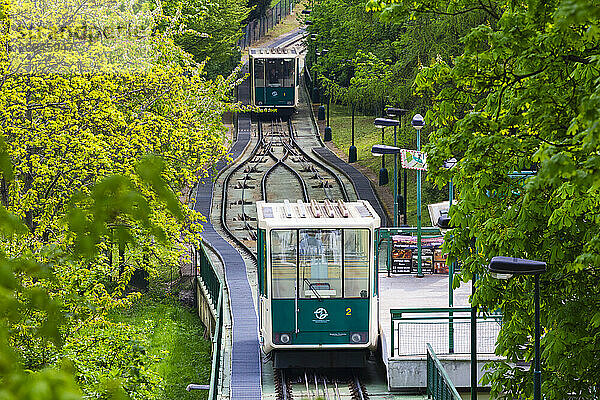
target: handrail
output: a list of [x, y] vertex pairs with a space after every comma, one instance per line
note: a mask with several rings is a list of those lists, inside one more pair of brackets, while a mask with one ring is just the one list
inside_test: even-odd
[[[395, 329], [394, 321], [411, 322], [421, 321], [424, 323], [434, 321], [447, 320], [448, 326], [448, 348], [450, 353], [454, 353], [455, 349], [454, 342], [454, 335], [455, 323], [461, 321], [470, 321], [470, 317], [471, 307], [439, 307], [437, 308], [412, 308], [390, 309], [390, 356], [394, 357], [396, 348]], [[502, 320], [502, 314], [490, 314], [476, 317], [478, 320], [485, 319], [491, 319], [497, 322]], [[413, 317], [407, 317], [403, 314], [421, 314], [421, 315]], [[422, 314], [435, 314], [447, 314], [445, 315], [439, 315], [423, 316]], [[469, 313], [469, 315], [457, 315], [454, 313]]]
[[208, 253], [204, 243], [201, 242], [198, 250], [199, 256], [200, 272], [199, 277], [207, 290], [211, 300], [213, 309], [217, 313], [219, 295], [222, 290], [222, 281], [216, 273], [208, 256]]
[[[402, 317], [402, 313], [415, 313], [424, 314], [446, 312], [470, 312], [472, 307], [440, 307], [438, 308], [410, 308], [394, 309], [390, 309], [392, 320], [407, 319]], [[434, 317], [438, 319], [444, 318], [444, 316]]]
[[427, 395], [434, 400], [462, 400], [458, 392], [440, 361], [434, 351], [431, 345], [427, 342]]
[[[384, 237], [401, 234], [402, 233], [416, 233], [418, 229], [415, 227], [381, 227], [380, 230], [382, 236]], [[437, 227], [422, 227], [421, 231], [423, 235], [436, 235], [433, 237], [443, 236], [440, 229]]]
[[218, 396], [218, 385], [220, 365], [222, 329], [223, 305], [223, 292], [221, 289], [217, 304], [217, 316], [215, 326], [215, 333], [212, 342], [212, 357], [211, 370], [209, 394], [208, 399], [216, 400]]
[[212, 357], [210, 382], [208, 399], [215, 400], [218, 398], [218, 386], [221, 357], [221, 345], [223, 325], [223, 299], [224, 285], [222, 280], [216, 272], [212, 263], [208, 256], [206, 246], [201, 242], [197, 253], [199, 253], [200, 274], [198, 277], [206, 289], [210, 298], [215, 317], [215, 331], [212, 340]]

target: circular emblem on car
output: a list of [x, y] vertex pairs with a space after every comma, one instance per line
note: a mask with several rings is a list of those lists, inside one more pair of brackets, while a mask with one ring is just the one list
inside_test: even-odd
[[278, 96], [278, 92], [276, 91], [272, 91], [271, 95], [273, 96], [271, 97], [276, 97]]
[[325, 319], [328, 315], [328, 313], [326, 309], [321, 307], [319, 308], [317, 308], [314, 312], [314, 314], [317, 319], [321, 320]]

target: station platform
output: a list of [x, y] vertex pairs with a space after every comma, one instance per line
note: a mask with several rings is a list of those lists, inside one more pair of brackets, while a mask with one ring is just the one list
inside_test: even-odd
[[[440, 310], [449, 307], [449, 278], [447, 274], [425, 274], [423, 278], [418, 278], [412, 274], [401, 274], [389, 276], [381, 273], [379, 279], [379, 305], [380, 331], [382, 343], [382, 360], [386, 368], [388, 390], [395, 391], [416, 390], [427, 386], [426, 351], [429, 342], [457, 388], [466, 388], [470, 386], [470, 346], [471, 338], [470, 313], [466, 311], [452, 313], [452, 323], [449, 323], [448, 312]], [[499, 358], [493, 354], [497, 335], [500, 329], [500, 322], [493, 318], [479, 319], [477, 321], [478, 379], [484, 374], [483, 364]], [[463, 284], [453, 291], [453, 305], [456, 310], [470, 307], [469, 298], [472, 290], [470, 284]], [[395, 310], [395, 319], [392, 319], [391, 310]], [[428, 308], [432, 312], [422, 312]], [[400, 313], [403, 318], [397, 318]]]

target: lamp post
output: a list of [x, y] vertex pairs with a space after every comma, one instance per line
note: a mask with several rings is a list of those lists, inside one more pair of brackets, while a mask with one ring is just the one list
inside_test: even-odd
[[[322, 103], [322, 96], [321, 94], [322, 90], [321, 86], [318, 81], [318, 73], [315, 69], [315, 76], [316, 82], [319, 88], [319, 92], [318, 103], [320, 104], [318, 110], [318, 121], [322, 121], [325, 120], [325, 107]], [[323, 57], [327, 55], [328, 51], [327, 49], [322, 49], [321, 51], [316, 53], [316, 54], [319, 58]]]
[[535, 279], [534, 294], [535, 319], [534, 356], [534, 400], [541, 400], [541, 381], [540, 358], [540, 310], [539, 287], [539, 275], [546, 271], [546, 262], [510, 257], [497, 256], [492, 258], [488, 267], [493, 277], [500, 279], [508, 279], [514, 275], [534, 275]]
[[324, 132], [324, 141], [332, 141], [332, 130], [330, 126], [329, 118], [330, 98], [329, 93], [327, 96], [327, 107], [326, 126]]
[[[397, 170], [397, 158], [399, 151], [394, 153], [394, 179], [393, 194], [394, 198], [393, 213], [393, 221], [394, 227], [398, 226], [398, 197], [397, 193], [398, 189]], [[376, 118], [374, 123], [377, 128], [382, 128], [382, 133], [385, 127], [394, 126], [394, 148], [396, 148], [397, 140], [397, 127], [401, 122], [392, 119], [382, 118]], [[372, 153], [375, 154], [375, 153], [372, 149]], [[385, 153], [380, 154], [383, 156]]]
[[357, 161], [357, 148], [355, 147], [354, 140], [355, 137], [354, 132], [354, 125], [355, 109], [355, 105], [353, 101], [352, 104], [352, 126], [351, 130], [352, 136], [352, 144], [349, 149], [349, 152], [348, 163], [353, 163]]
[[[387, 185], [389, 181], [388, 172], [387, 168], [385, 166], [385, 155], [383, 155], [382, 158], [381, 163], [381, 167], [379, 173], [379, 186], [383, 186]], [[381, 144], [384, 144], [384, 127], [381, 127]]]
[[[399, 213], [403, 213], [402, 223], [403, 227], [407, 225], [407, 203], [406, 205], [407, 197], [407, 170], [403, 168], [403, 185], [398, 185], [403, 187], [403, 196], [400, 195], [400, 186], [398, 192], [399, 199], [397, 200], [399, 207]], [[385, 111], [388, 116], [393, 117], [398, 117], [398, 121], [400, 122], [400, 132], [402, 132], [402, 125], [401, 120], [402, 116], [408, 112], [408, 110], [399, 108], [388, 107]], [[397, 146], [396, 141], [393, 146]]]
[[[450, 222], [449, 213], [452, 206], [453, 200], [453, 182], [452, 177], [449, 182], [449, 202], [448, 211], [446, 215], [441, 215], [438, 219], [437, 225], [442, 229], [450, 229]], [[449, 282], [449, 307], [453, 307], [453, 291], [452, 286], [455, 263], [453, 262], [448, 266]], [[452, 158], [443, 162], [443, 168], [450, 169], [454, 167], [458, 162], [456, 158]]]
[[[422, 244], [421, 221], [421, 170], [417, 170], [417, 240], [418, 254], [417, 273], [417, 277], [420, 278], [424, 277], [422, 270]], [[423, 117], [419, 114], [416, 114], [412, 119], [411, 124], [417, 131], [417, 136], [416, 143], [417, 151], [420, 151], [420, 130], [425, 126]]]

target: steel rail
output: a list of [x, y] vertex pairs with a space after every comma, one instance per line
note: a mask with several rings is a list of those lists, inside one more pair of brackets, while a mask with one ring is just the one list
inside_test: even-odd
[[[245, 160], [237, 166], [225, 176], [222, 188], [221, 215], [221, 225], [228, 236], [232, 240], [246, 253], [251, 257], [254, 263], [257, 263], [257, 257], [255, 253], [239, 239], [233, 233], [229, 228], [227, 222], [227, 215], [228, 201], [227, 190], [232, 176], [244, 166], [257, 156], [258, 151], [263, 145], [263, 139], [259, 134], [259, 139], [256, 145], [252, 151], [249, 158]], [[244, 200], [242, 196], [242, 205], [244, 204]]]
[[[269, 149], [269, 153], [273, 159], [277, 161], [273, 166], [266, 171], [262, 178], [261, 183], [262, 194], [263, 200], [267, 201], [268, 196], [266, 183], [269, 176], [278, 166], [281, 166], [290, 172], [297, 179], [301, 186], [302, 191], [304, 200], [306, 202], [311, 201], [308, 193], [308, 189], [305, 181], [299, 173], [285, 162], [290, 153], [288, 149], [284, 146], [285, 152], [283, 157], [279, 158]], [[258, 127], [259, 132], [262, 132], [262, 124], [259, 120]], [[281, 141], [284, 145], [283, 139]]]
[[288, 122], [291, 140], [293, 145], [297, 148], [304, 157], [312, 163], [316, 165], [328, 173], [334, 178], [341, 190], [341, 192], [344, 198], [342, 199], [345, 201], [349, 201], [349, 197], [345, 187], [343, 183], [337, 174], [327, 166], [318, 161], [313, 157], [306, 153], [297, 142], [293, 136], [293, 132], [294, 128], [291, 119], [289, 119]]

